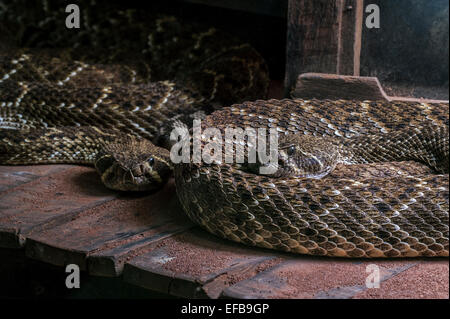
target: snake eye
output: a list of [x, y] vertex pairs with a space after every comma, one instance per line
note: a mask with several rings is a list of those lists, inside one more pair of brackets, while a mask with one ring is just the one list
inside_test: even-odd
[[291, 156], [295, 153], [295, 146], [290, 146], [287, 151], [287, 153], [290, 157]]
[[148, 163], [151, 165], [149, 166], [153, 166], [155, 161], [153, 157], [150, 157], [148, 160]]

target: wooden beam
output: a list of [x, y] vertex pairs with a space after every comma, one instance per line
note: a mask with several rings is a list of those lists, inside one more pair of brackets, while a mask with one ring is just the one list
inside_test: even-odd
[[185, 298], [218, 298], [224, 289], [237, 282], [252, 277], [260, 271], [265, 270], [285, 260], [282, 256], [278, 257], [275, 252], [267, 250], [251, 248], [218, 238], [198, 228], [193, 228], [183, 233], [167, 238], [149, 248], [148, 251], [133, 258], [125, 263], [123, 273], [123, 281], [151, 290]]
[[[54, 167], [41, 171], [38, 166], [20, 166], [21, 171], [30, 177], [27, 181], [18, 179], [14, 176], [11, 180], [11, 184], [0, 192], [0, 247], [9, 248], [22, 248], [26, 243], [26, 239], [32, 231], [43, 230], [47, 226], [73, 219], [85, 210], [113, 200], [117, 197], [117, 193], [104, 188], [97, 174], [92, 168], [84, 167], [76, 167], [68, 165], [52, 166]], [[11, 168], [1, 166], [0, 172], [4, 172]], [[62, 183], [69, 180], [74, 183]]]
[[396, 101], [404, 101], [422, 103], [448, 103], [448, 100], [438, 100], [426, 99], [410, 98], [394, 96], [388, 96], [383, 89], [379, 81], [376, 77], [347, 76], [331, 74], [309, 73], [299, 75], [295, 88], [291, 93], [292, 98], [313, 99], [327, 99], [336, 100], [340, 99], [349, 100], [373, 100]]
[[355, 13], [356, 17], [355, 19], [355, 23], [354, 54], [354, 65], [353, 76], [360, 76], [361, 62], [360, 64], [361, 56], [362, 38], [363, 18], [364, 4], [364, 0], [356, 0], [356, 8]]
[[338, 49], [336, 74], [347, 75], [359, 75], [361, 46], [361, 42], [363, 10], [363, 0], [338, 0], [339, 4], [338, 26]]
[[335, 0], [331, 1], [321, 0], [314, 1], [302, 0], [289, 0], [287, 40], [287, 59], [285, 83], [285, 96], [288, 96], [296, 81], [299, 74], [308, 72], [353, 75], [359, 75], [363, 10], [363, 0]]
[[306, 73], [299, 76], [296, 86], [291, 95], [294, 98], [310, 99], [314, 98], [319, 99], [331, 99], [335, 100], [339, 99], [354, 100], [388, 100], [388, 97], [382, 88], [377, 78], [373, 77], [365, 77], [345, 76], [332, 74]]
[[294, 85], [299, 74], [307, 72], [336, 73], [336, 68], [338, 42], [336, 30], [338, 26], [338, 7], [336, 1], [319, 0], [315, 1], [301, 0], [289, 0], [288, 15], [286, 64], [285, 89], [285, 96], [289, 95], [291, 89]]
[[[348, 299], [362, 295], [369, 289], [365, 284], [366, 268], [372, 261], [364, 260], [351, 264], [349, 260], [325, 259], [318, 260], [304, 255], [303, 258], [288, 260], [273, 267], [259, 273], [255, 276], [239, 282], [223, 291], [222, 297], [237, 299], [270, 299], [291, 298], [300, 299], [304, 298], [325, 299]], [[410, 260], [403, 260], [400, 265], [387, 260], [377, 261], [377, 265], [380, 269], [380, 281], [385, 282], [401, 274], [406, 278], [405, 273], [409, 268], [420, 267], [420, 263]], [[328, 279], [324, 281], [318, 280], [318, 276]], [[410, 276], [407, 280], [415, 281]], [[328, 278], [333, 278], [332, 283]], [[348, 276], [351, 271], [352, 275]]]

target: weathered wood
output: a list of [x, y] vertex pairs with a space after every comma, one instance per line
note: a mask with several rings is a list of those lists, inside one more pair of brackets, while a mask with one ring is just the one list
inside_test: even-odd
[[280, 263], [284, 260], [283, 258], [269, 257], [263, 257], [257, 258], [246, 263], [242, 263], [229, 267], [214, 275], [215, 277], [202, 286], [202, 289], [209, 298], [219, 298], [227, 287], [235, 283], [239, 282], [245, 278], [253, 277], [262, 271]]
[[377, 78], [373, 77], [361, 77], [330, 74], [306, 73], [299, 76], [295, 89], [292, 91], [291, 95], [293, 98], [312, 99], [312, 98], [321, 99], [374, 100], [388, 100], [388, 98], [381, 86]]
[[338, 39], [336, 30], [338, 25], [337, 19], [339, 11], [336, 1], [317, 0], [319, 1], [290, 0], [288, 11], [288, 26], [287, 35], [285, 87], [287, 95], [291, 89], [300, 73], [311, 72], [336, 73]]
[[358, 294], [367, 290], [366, 281], [368, 274], [366, 270], [368, 265], [376, 265], [380, 271], [380, 282], [388, 280], [406, 270], [417, 265], [418, 261], [406, 261], [400, 262], [383, 260], [354, 262], [354, 260], [332, 259], [322, 259], [306, 257], [301, 259], [293, 259], [286, 261], [255, 276], [229, 287], [224, 290], [222, 297], [227, 298], [255, 298], [259, 299], [280, 298], [294, 298], [298, 299], [309, 298], [345, 299], [354, 297]]
[[148, 246], [149, 245], [192, 228], [193, 225], [187, 220], [186, 223], [174, 222], [169, 221], [166, 225], [160, 225], [151, 231], [142, 234], [143, 239], [135, 240], [131, 240], [130, 242], [114, 248], [97, 251], [88, 255], [87, 263], [87, 267], [89, 274], [97, 276], [112, 277], [121, 275], [124, 267], [124, 263], [145, 251]]
[[27, 240], [26, 247], [27, 255], [35, 259], [62, 266], [68, 263], [75, 263], [83, 270], [88, 270], [92, 274], [104, 276], [117, 276], [121, 273], [124, 261], [139, 253], [139, 251], [150, 244], [189, 228], [193, 225], [183, 213], [176, 198], [174, 183], [170, 182], [162, 191], [152, 195], [123, 195], [114, 200], [80, 212], [74, 219], [68, 220], [38, 229], [35, 228], [26, 233]]
[[299, 74], [310, 72], [336, 74], [359, 75], [361, 40], [362, 10], [363, 0], [335, 0], [331, 1], [321, 0], [316, 1], [300, 0], [289, 0], [287, 40], [285, 88], [285, 96], [287, 96], [294, 85]]
[[0, 193], [6, 190], [20, 185], [31, 181], [41, 177], [67, 169], [71, 166], [68, 165], [38, 165], [34, 166], [0, 166]]
[[363, 0], [339, 0], [339, 5], [340, 7], [338, 19], [339, 24], [338, 35], [338, 43], [337, 68], [336, 73], [342, 75], [354, 75], [358, 76], [360, 72], [360, 62], [361, 46], [362, 28], [363, 6]]
[[54, 220], [60, 221], [72, 218], [84, 210], [114, 199], [117, 195], [104, 187], [93, 169], [85, 167], [77, 167], [65, 168], [60, 170], [56, 167], [52, 174], [37, 178], [19, 186], [7, 189], [0, 193], [0, 247], [11, 248], [19, 248], [23, 246], [28, 232], [35, 228], [41, 228], [47, 224], [51, 225]]
[[311, 98], [337, 100], [337, 99], [356, 100], [370, 100], [399, 101], [404, 101], [422, 103], [448, 103], [448, 100], [439, 100], [390, 96], [386, 94], [377, 78], [373, 77], [347, 76], [331, 74], [308, 73], [299, 75], [296, 86], [291, 93], [291, 98], [313, 99]]
[[181, 234], [163, 240], [147, 253], [136, 257], [126, 263], [123, 272], [124, 280], [135, 285], [160, 292], [168, 293], [172, 295], [188, 298], [197, 298], [202, 297], [217, 298], [225, 288], [235, 282], [252, 276], [257, 273], [258, 266], [262, 270], [270, 267], [276, 258], [275, 252], [258, 249], [253, 249], [217, 238], [199, 229], [193, 229]]

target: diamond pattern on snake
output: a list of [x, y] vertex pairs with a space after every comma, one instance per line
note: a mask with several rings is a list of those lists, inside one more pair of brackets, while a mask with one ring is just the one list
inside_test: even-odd
[[[2, 29], [21, 31], [8, 34], [8, 46], [2, 49], [0, 57], [0, 164], [7, 165], [54, 163], [77, 163], [95, 166], [106, 187], [119, 190], [145, 191], [159, 189], [173, 174], [179, 200], [186, 214], [196, 223], [217, 236], [248, 245], [301, 254], [344, 257], [387, 257], [448, 256], [449, 162], [448, 103], [432, 103], [328, 100], [265, 100], [269, 77], [266, 64], [260, 54], [248, 44], [220, 30], [182, 21], [178, 18], [129, 10], [97, 11], [95, 7], [83, 6], [85, 26], [75, 36], [55, 26], [64, 18], [51, 1], [35, 8], [40, 13], [17, 20], [23, 1], [16, 1], [8, 10], [0, 12], [3, 22]], [[254, 165], [219, 163], [171, 163], [166, 139], [174, 123], [190, 123], [202, 113], [202, 128], [215, 127], [221, 132], [230, 127], [276, 128], [280, 134], [277, 171], [272, 175], [257, 174]]]

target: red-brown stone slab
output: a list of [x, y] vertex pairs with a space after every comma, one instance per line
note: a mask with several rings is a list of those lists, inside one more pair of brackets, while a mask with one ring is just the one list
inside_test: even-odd
[[32, 166], [0, 166], [0, 192], [2, 192], [13, 187], [29, 182], [38, 178], [67, 169], [73, 166], [70, 165], [36, 165]]
[[415, 266], [410, 268], [399, 274], [388, 279], [380, 284], [380, 288], [374, 289], [369, 289], [357, 294], [352, 298], [385, 299], [449, 299], [449, 263], [447, 259], [435, 262], [424, 261]]
[[[417, 274], [413, 275], [413, 269], [419, 270], [419, 265], [427, 264], [427, 271], [432, 270], [441, 274], [437, 279], [444, 275], [448, 276], [448, 261], [436, 260], [429, 260], [423, 261], [415, 259], [407, 260], [365, 260], [361, 261], [306, 257], [306, 256], [290, 260], [261, 273], [247, 280], [242, 281], [224, 290], [222, 297], [229, 298], [293, 298], [297, 299], [310, 298], [320, 299], [324, 298], [335, 299], [361, 298], [368, 297], [372, 293], [383, 295], [383, 291], [378, 288], [368, 288], [365, 283], [369, 275], [374, 273], [368, 265], [376, 265], [379, 270], [381, 288], [386, 284], [401, 277], [405, 285], [411, 290], [406, 294], [413, 298], [419, 298], [420, 296], [417, 279]], [[448, 278], [434, 292], [434, 296], [440, 296], [448, 292]]]
[[26, 251], [28, 256], [56, 265], [64, 265], [70, 263], [75, 263], [83, 270], [87, 270], [87, 264], [89, 259], [89, 270], [91, 274], [107, 276], [118, 276], [122, 269], [123, 262], [138, 254], [140, 249], [163, 238], [187, 229], [193, 226], [183, 212], [177, 201], [173, 180], [165, 186], [163, 190], [153, 194], [144, 193], [128, 194], [124, 193], [115, 199], [82, 211], [74, 218], [53, 226], [37, 230], [32, 230], [27, 233]]
[[52, 227], [52, 225], [74, 217], [84, 210], [114, 199], [118, 195], [103, 186], [95, 170], [88, 167], [74, 166], [70, 168], [53, 171], [43, 176], [4, 191], [0, 193], [0, 246], [7, 248], [19, 248], [23, 246], [27, 234], [31, 229], [38, 228]]
[[198, 228], [196, 228], [166, 239], [156, 244], [148, 253], [140, 255], [125, 264], [123, 275], [125, 281], [142, 287], [169, 294], [188, 298], [207, 297], [216, 299], [225, 288], [239, 281], [250, 277], [280, 262], [283, 257], [277, 256], [274, 252], [261, 249], [252, 248], [219, 239]]

